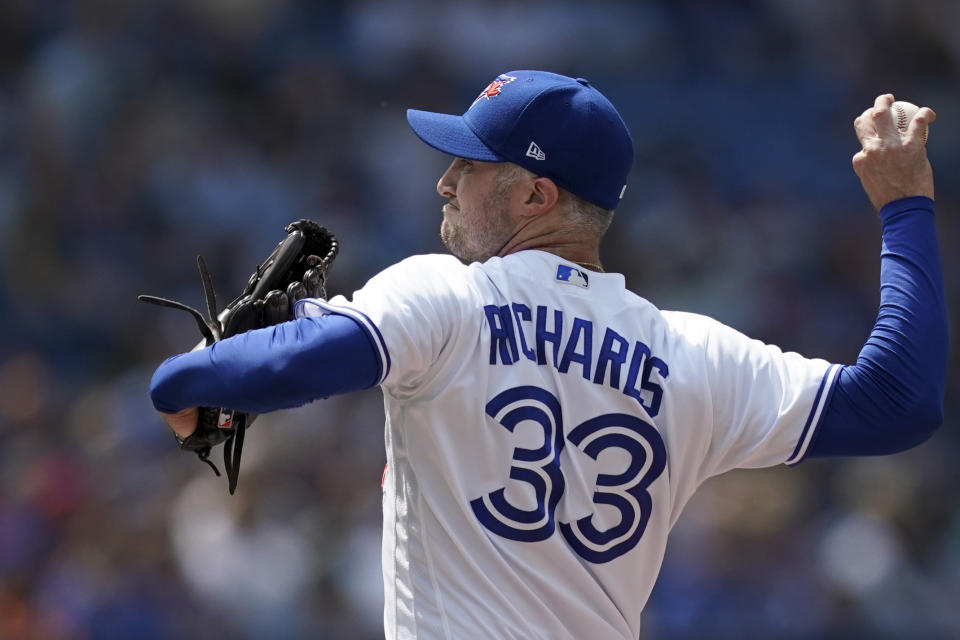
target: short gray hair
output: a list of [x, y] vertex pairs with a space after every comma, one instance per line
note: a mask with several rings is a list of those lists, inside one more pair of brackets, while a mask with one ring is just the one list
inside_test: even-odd
[[573, 229], [580, 233], [594, 235], [599, 239], [603, 237], [612, 223], [614, 212], [587, 201], [564, 189], [561, 189], [559, 203], [566, 213], [566, 218]]
[[[594, 235], [599, 239], [603, 237], [612, 222], [613, 212], [583, 199], [561, 187], [558, 205], [563, 212], [566, 224], [570, 231], [580, 234]], [[523, 177], [536, 178], [536, 174], [516, 164], [509, 162], [503, 162], [496, 177], [497, 188], [505, 188]]]
[[498, 168], [498, 172], [495, 179], [497, 188], [505, 188], [524, 177], [531, 178], [537, 177], [536, 175], [523, 167], [511, 162], [502, 162]]

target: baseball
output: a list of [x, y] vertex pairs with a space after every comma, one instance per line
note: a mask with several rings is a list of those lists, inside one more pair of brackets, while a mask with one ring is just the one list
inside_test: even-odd
[[[911, 103], [903, 101], [896, 101], [891, 106], [890, 112], [896, 127], [901, 134], [905, 134], [907, 130], [909, 123], [919, 110], [917, 106]], [[922, 142], [926, 144], [928, 136], [928, 127], [924, 126], [921, 132]]]

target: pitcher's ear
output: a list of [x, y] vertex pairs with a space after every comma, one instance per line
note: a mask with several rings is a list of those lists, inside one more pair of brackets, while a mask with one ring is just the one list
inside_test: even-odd
[[525, 215], [538, 215], [550, 210], [555, 206], [559, 199], [559, 189], [555, 183], [549, 178], [539, 176], [532, 179], [529, 184], [529, 189], [524, 203]]

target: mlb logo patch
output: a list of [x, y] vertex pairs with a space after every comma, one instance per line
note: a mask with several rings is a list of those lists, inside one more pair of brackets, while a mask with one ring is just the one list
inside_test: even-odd
[[588, 288], [589, 284], [587, 273], [568, 265], [560, 264], [557, 270], [556, 281], [585, 288]]

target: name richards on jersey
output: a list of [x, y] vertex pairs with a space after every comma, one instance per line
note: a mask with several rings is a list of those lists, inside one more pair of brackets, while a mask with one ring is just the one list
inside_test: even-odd
[[[574, 363], [584, 379], [599, 385], [607, 385], [636, 400], [651, 418], [659, 413], [663, 392], [662, 385], [652, 379], [655, 374], [664, 382], [669, 374], [669, 366], [661, 359], [652, 355], [649, 346], [639, 341], [632, 342], [610, 327], [595, 328], [592, 321], [574, 316], [569, 328], [564, 324], [563, 311], [538, 305], [534, 314], [528, 305], [515, 302], [509, 305], [485, 305], [484, 310], [491, 336], [489, 363], [493, 365], [512, 365], [520, 361], [521, 356], [539, 365], [551, 365], [561, 373], [568, 374]], [[594, 356], [594, 333], [601, 329], [604, 335], [599, 349]], [[626, 376], [622, 375], [626, 366]]]

